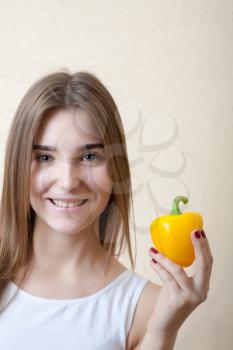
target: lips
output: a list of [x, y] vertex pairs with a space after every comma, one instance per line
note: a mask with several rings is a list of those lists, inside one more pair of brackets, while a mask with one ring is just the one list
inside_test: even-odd
[[69, 203], [70, 202], [75, 202], [86, 199], [87, 198], [63, 198], [65, 199], [59, 198], [46, 198], [53, 201], [55, 200]]
[[[83, 199], [79, 205], [76, 206], [81, 206], [82, 205], [89, 200], [87, 199]], [[55, 204], [54, 200], [50, 198], [48, 198], [52, 204], [59, 207], [57, 204]], [[74, 203], [78, 201], [74, 201], [72, 202], [70, 201], [68, 202], [65, 201], [63, 202], [68, 204], [69, 203]]]

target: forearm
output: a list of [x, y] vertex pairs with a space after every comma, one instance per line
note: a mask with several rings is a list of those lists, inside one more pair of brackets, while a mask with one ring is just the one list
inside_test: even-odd
[[152, 332], [147, 331], [139, 348], [139, 350], [173, 350], [177, 335], [178, 331], [176, 334], [168, 336], [164, 336], [160, 334], [156, 334]]

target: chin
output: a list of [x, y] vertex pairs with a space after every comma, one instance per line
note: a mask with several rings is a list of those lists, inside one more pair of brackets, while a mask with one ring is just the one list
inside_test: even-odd
[[61, 234], [72, 235], [77, 234], [85, 230], [86, 230], [91, 226], [86, 224], [70, 223], [70, 224], [66, 222], [67, 223], [62, 224], [62, 223], [56, 225], [52, 224], [50, 225], [46, 224], [50, 227], [50, 229], [56, 232]]

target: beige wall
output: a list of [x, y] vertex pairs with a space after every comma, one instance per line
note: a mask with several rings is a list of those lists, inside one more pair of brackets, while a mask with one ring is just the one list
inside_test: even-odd
[[[233, 2], [229, 0], [175, 1], [150, 0], [82, 1], [28, 1], [0, 0], [0, 161], [2, 166], [7, 133], [14, 113], [23, 95], [32, 83], [41, 75], [63, 67], [76, 71], [85, 69], [95, 73], [109, 88], [119, 107], [126, 131], [134, 185], [137, 250], [137, 271], [157, 283], [162, 283], [149, 264], [150, 259], [147, 252], [151, 244], [148, 226], [156, 216], [169, 212], [174, 195], [187, 194], [191, 201], [182, 209], [190, 211], [199, 211], [204, 216], [204, 228], [209, 240], [215, 260], [208, 299], [195, 310], [180, 330], [175, 349], [229, 350], [233, 344], [232, 325], [232, 294], [233, 290], [232, 275], [232, 247], [233, 243], [232, 218], [233, 176], [232, 172], [233, 154], [232, 80], [233, 74]], [[121, 261], [129, 266], [127, 258], [122, 256]], [[1, 165], [0, 178], [2, 182], [3, 169]], [[193, 266], [186, 271], [192, 275]]]

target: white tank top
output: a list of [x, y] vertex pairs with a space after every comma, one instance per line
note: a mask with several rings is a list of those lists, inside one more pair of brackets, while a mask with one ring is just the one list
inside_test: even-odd
[[[150, 280], [128, 269], [101, 290], [91, 295], [85, 297], [72, 299], [50, 299], [34, 296], [20, 289], [12, 282], [9, 283], [3, 293], [3, 297], [0, 310], [0, 349], [15, 350], [110, 350], [125, 350], [127, 336], [132, 324], [133, 316], [142, 290], [148, 281]], [[18, 291], [10, 303], [3, 309], [4, 305], [9, 301], [18, 288]]]

